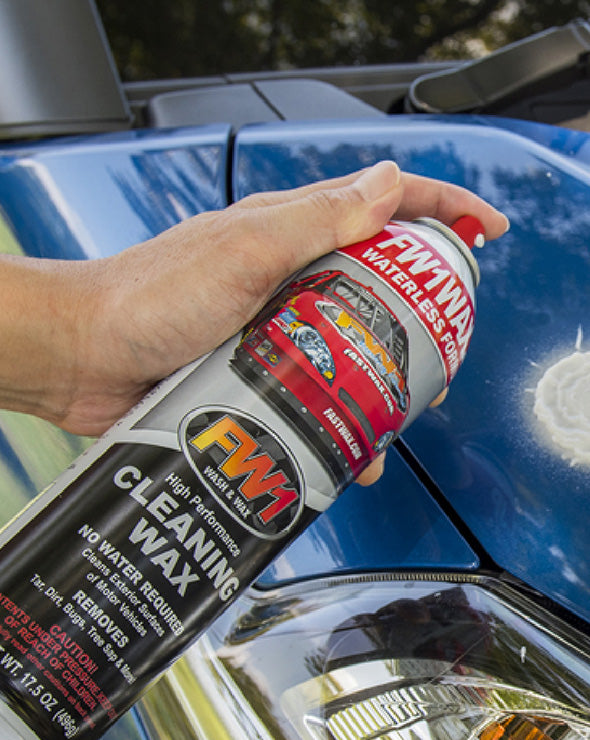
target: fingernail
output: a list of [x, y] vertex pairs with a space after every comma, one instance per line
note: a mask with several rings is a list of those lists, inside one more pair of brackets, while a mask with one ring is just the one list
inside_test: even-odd
[[355, 186], [365, 201], [370, 201], [376, 200], [398, 185], [401, 179], [401, 173], [397, 164], [389, 160], [379, 162], [368, 170], [356, 181]]

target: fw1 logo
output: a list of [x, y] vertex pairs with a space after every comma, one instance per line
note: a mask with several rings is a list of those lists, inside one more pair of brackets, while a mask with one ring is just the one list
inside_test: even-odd
[[303, 507], [302, 480], [299, 468], [293, 456], [272, 431], [253, 418], [235, 410], [222, 407], [212, 407], [198, 410], [186, 417], [181, 426], [181, 444], [186, 458], [207, 490], [235, 521], [254, 534], [265, 539], [279, 538], [288, 532], [298, 519]]

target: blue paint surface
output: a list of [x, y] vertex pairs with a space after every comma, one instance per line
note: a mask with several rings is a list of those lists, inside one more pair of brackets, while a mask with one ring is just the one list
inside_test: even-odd
[[[590, 542], [587, 532], [590, 509], [590, 477], [588, 469], [572, 467], [543, 438], [533, 413], [534, 389], [546, 366], [573, 352], [579, 326], [590, 338], [590, 251], [587, 244], [590, 222], [590, 139], [587, 134], [542, 125], [480, 117], [451, 118], [407, 116], [364, 124], [320, 124], [307, 128], [287, 124], [250, 128], [241, 132], [235, 154], [235, 194], [238, 198], [257, 189], [290, 187], [323, 177], [339, 175], [384, 158], [394, 159], [407, 171], [451, 181], [474, 190], [506, 213], [513, 224], [509, 234], [477, 253], [482, 275], [475, 335], [467, 359], [453, 384], [448, 400], [438, 410], [426, 412], [403, 436], [408, 445], [456, 511], [497, 564], [585, 618], [590, 618]], [[336, 564], [326, 558], [317, 560], [316, 571], [351, 568], [365, 564], [346, 537], [346, 510], [332, 507], [321, 526], [337, 531], [342, 556]], [[408, 511], [395, 495], [389, 515], [388, 538], [405, 533]], [[448, 550], [446, 544], [432, 564], [445, 568]], [[389, 470], [383, 485], [395, 489], [399, 479]], [[385, 532], [378, 522], [373, 532], [376, 541], [385, 541]], [[390, 559], [391, 568], [405, 567], [403, 560]], [[315, 539], [310, 532], [308, 548], [312, 553]]]
[[[425, 413], [403, 437], [424, 469], [496, 564], [590, 620], [590, 541], [586, 536], [590, 491], [588, 471], [570, 466], [541, 438], [532, 411], [533, 389], [546, 366], [572, 352], [579, 327], [590, 336], [590, 252], [588, 248], [590, 188], [590, 138], [584, 133], [533, 124], [480, 117], [402, 116], [384, 120], [248, 126], [238, 133], [231, 158], [230, 128], [222, 126], [69, 139], [0, 149], [0, 210], [26, 254], [75, 258], [109, 255], [155, 234], [188, 215], [225, 206], [228, 201], [227, 168], [233, 166], [232, 198], [260, 190], [282, 189], [349, 172], [384, 158], [393, 158], [407, 171], [449, 180], [473, 189], [508, 214], [513, 225], [510, 233], [477, 254], [482, 273], [476, 331], [468, 356], [443, 407]], [[371, 489], [352, 488], [278, 559], [262, 578], [264, 585], [325, 573], [378, 569], [477, 569], [479, 558], [395, 451], [391, 449], [385, 478]], [[20, 466], [4, 437], [0, 453], [10, 469], [30, 489], [31, 471]]]

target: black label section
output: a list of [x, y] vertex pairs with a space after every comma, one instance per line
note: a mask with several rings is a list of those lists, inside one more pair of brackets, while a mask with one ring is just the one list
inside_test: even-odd
[[241, 524], [230, 503], [220, 504], [220, 489], [213, 495], [181, 453], [162, 448], [126, 444], [113, 446], [0, 551], [0, 692], [27, 724], [44, 740], [67, 738], [98, 738], [139, 696], [142, 690], [182, 652], [316, 514], [305, 507], [288, 538], [263, 539]]

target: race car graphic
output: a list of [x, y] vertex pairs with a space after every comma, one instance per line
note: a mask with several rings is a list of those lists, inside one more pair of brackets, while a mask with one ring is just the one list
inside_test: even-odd
[[333, 475], [352, 477], [366, 459], [372, 459], [388, 445], [402, 425], [408, 413], [410, 401], [407, 382], [408, 348], [407, 333], [396, 317], [373, 291], [340, 271], [327, 270], [307, 277], [289, 286], [248, 326], [232, 361], [232, 367], [248, 382], [256, 387], [305, 437], [316, 450], [324, 447]]

